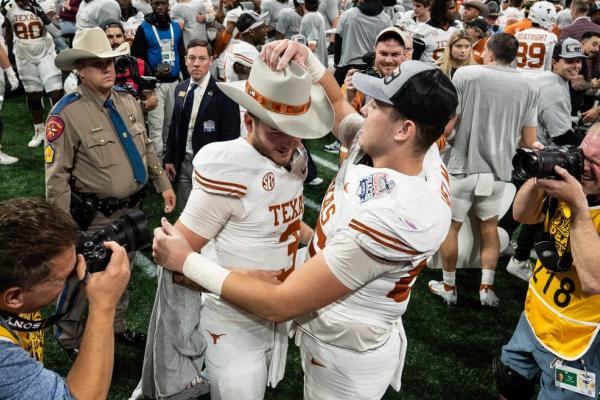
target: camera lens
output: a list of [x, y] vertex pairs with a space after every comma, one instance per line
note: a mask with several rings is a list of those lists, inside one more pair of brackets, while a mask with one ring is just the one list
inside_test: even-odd
[[147, 227], [147, 221], [142, 211], [138, 210], [130, 210], [113, 223], [107, 231], [107, 238], [116, 242], [126, 248], [128, 252], [139, 250], [147, 246], [151, 243], [151, 236]]
[[540, 168], [540, 160], [538, 156], [538, 152], [536, 152], [526, 149], [518, 149], [513, 159], [513, 166], [515, 177], [522, 180], [526, 180], [538, 176]]

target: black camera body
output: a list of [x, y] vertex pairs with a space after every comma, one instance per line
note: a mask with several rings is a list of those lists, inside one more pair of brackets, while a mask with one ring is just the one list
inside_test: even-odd
[[129, 56], [125, 55], [121, 55], [121, 56], [116, 57], [114, 61], [115, 67], [115, 72], [117, 75], [121, 75], [126, 74], [130, 67], [131, 63], [129, 59]]
[[128, 211], [110, 225], [92, 233], [79, 232], [76, 249], [77, 254], [83, 255], [86, 261], [88, 272], [92, 273], [104, 270], [108, 264], [113, 252], [102, 244], [107, 241], [113, 241], [126, 248], [127, 252], [136, 251], [144, 248], [151, 244], [151, 236], [147, 226], [147, 221], [143, 212], [139, 210], [135, 209]]
[[583, 174], [584, 162], [583, 152], [578, 147], [571, 145], [558, 146], [552, 145], [548, 145], [544, 150], [538, 151], [527, 149], [518, 149], [512, 161], [515, 177], [521, 180], [526, 180], [531, 178], [560, 179], [556, 174], [554, 170], [554, 166], [559, 166], [565, 169], [574, 177], [580, 181]]
[[140, 76], [138, 82], [138, 92], [142, 94], [144, 90], [148, 90], [153, 91], [156, 89], [157, 85], [157, 81], [158, 81], [156, 77], [148, 76]]

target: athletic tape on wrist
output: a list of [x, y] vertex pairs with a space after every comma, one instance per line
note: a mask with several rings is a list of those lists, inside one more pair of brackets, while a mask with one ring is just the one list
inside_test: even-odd
[[191, 253], [186, 259], [183, 266], [183, 274], [188, 278], [205, 288], [207, 290], [219, 296], [221, 295], [221, 293], [224, 281], [231, 272], [217, 264], [211, 260], [197, 253]]
[[310, 49], [308, 49], [308, 56], [306, 61], [306, 65], [307, 69], [311, 76], [313, 83], [317, 83], [324, 75], [327, 69], [318, 59]]

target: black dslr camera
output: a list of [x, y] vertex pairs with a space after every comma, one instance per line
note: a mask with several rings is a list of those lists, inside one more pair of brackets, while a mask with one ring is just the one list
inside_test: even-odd
[[559, 146], [549, 145], [544, 150], [538, 151], [527, 149], [518, 149], [512, 161], [515, 177], [521, 180], [526, 180], [532, 178], [559, 179], [554, 170], [554, 166], [559, 166], [565, 169], [574, 177], [580, 181], [583, 174], [584, 158], [582, 151], [578, 147], [570, 145]]
[[107, 241], [113, 241], [124, 247], [128, 252], [140, 250], [151, 244], [151, 236], [147, 226], [147, 221], [143, 212], [139, 210], [129, 210], [123, 215], [111, 224], [91, 234], [80, 232], [77, 242], [76, 250], [77, 254], [83, 255], [86, 261], [88, 272], [92, 273], [102, 271], [106, 268], [113, 252], [102, 244]]
[[124, 55], [115, 58], [114, 62], [115, 66], [115, 73], [118, 75], [126, 74], [130, 67], [131, 63], [128, 56]]

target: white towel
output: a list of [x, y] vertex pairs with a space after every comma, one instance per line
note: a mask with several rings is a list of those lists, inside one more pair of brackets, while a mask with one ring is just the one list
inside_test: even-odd
[[268, 377], [267, 383], [270, 387], [275, 388], [279, 382], [283, 379], [285, 370], [288, 344], [288, 334], [291, 325], [291, 321], [275, 324], [274, 333], [274, 342], [271, 360], [269, 364]]
[[399, 363], [392, 378], [390, 385], [395, 391], [400, 391], [402, 374], [406, 355], [407, 345], [407, 340], [401, 317], [394, 324], [393, 330], [397, 332], [392, 332], [393, 335], [397, 333], [400, 337]]

